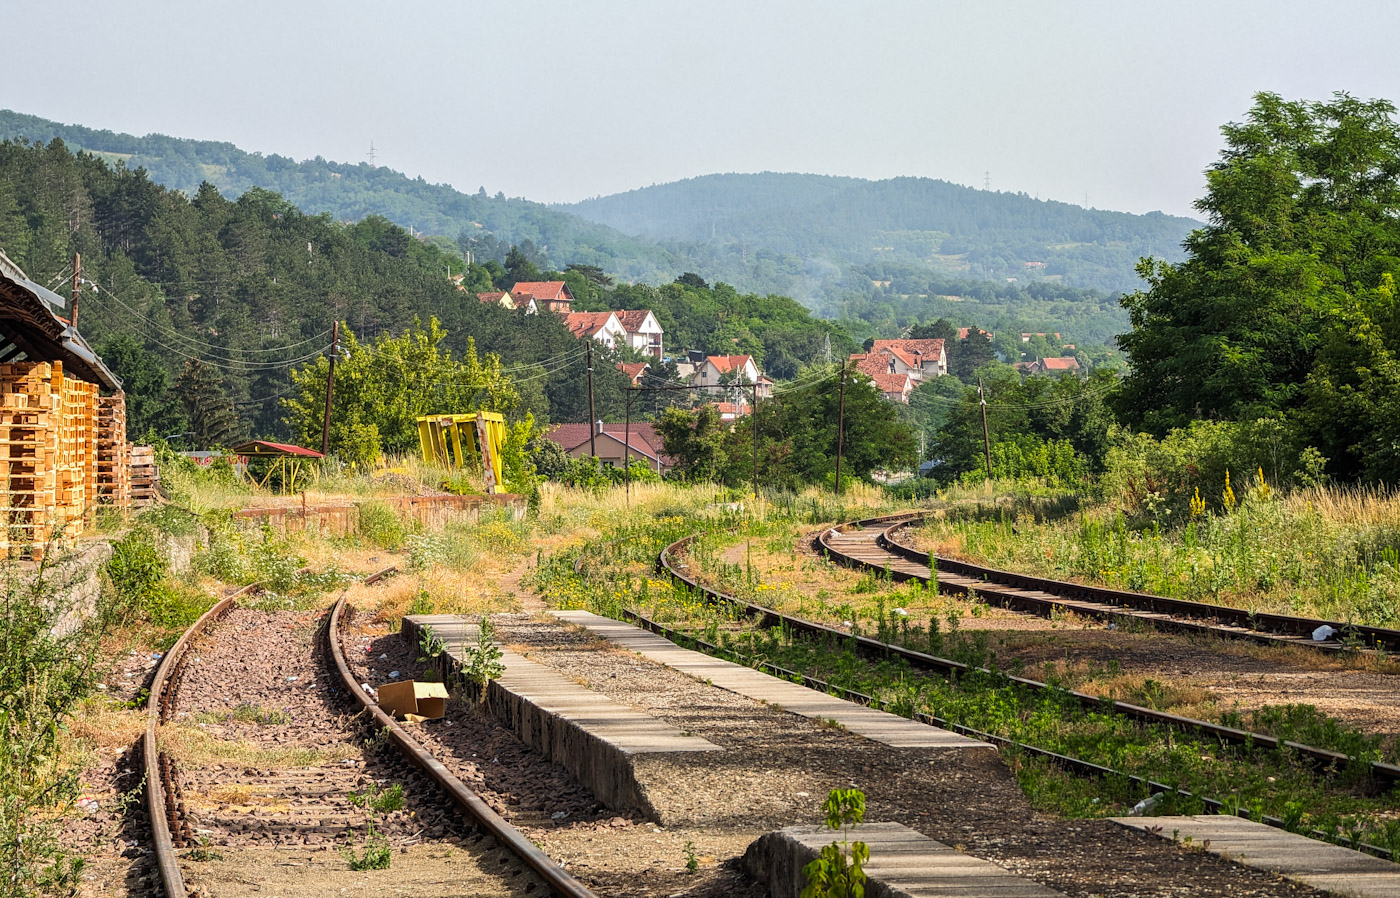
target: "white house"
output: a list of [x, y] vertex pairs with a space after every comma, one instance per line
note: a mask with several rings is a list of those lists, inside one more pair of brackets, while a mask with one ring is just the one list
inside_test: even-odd
[[637, 352], [649, 355], [658, 360], [663, 359], [663, 331], [655, 315], [649, 310], [622, 310], [616, 312], [619, 321], [627, 333], [627, 345]]
[[627, 333], [618, 320], [616, 314], [610, 312], [569, 312], [564, 317], [564, 322], [570, 331], [579, 339], [592, 339], [603, 345], [614, 348], [621, 344], [626, 345]]
[[750, 355], [729, 355], [717, 356], [711, 355], [705, 357], [704, 361], [697, 365], [691, 379], [692, 385], [702, 387], [714, 387], [713, 392], [720, 392], [722, 387], [737, 383], [750, 384], [758, 383], [761, 375]]

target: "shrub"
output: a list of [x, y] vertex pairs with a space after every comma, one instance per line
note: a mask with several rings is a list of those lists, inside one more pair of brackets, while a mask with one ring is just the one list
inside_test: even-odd
[[361, 536], [380, 548], [391, 551], [397, 550], [403, 543], [405, 536], [405, 529], [397, 514], [386, 504], [382, 502], [372, 501], [359, 504], [359, 518], [358, 531]]

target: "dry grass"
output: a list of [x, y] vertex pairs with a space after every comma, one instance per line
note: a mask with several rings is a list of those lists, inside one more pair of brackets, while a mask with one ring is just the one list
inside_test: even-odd
[[1314, 513], [1334, 524], [1348, 527], [1367, 528], [1395, 527], [1400, 521], [1400, 492], [1383, 487], [1360, 486], [1334, 487], [1316, 487], [1291, 493], [1281, 501], [1286, 509], [1296, 515]]
[[206, 733], [203, 728], [193, 724], [181, 723], [162, 727], [158, 733], [159, 746], [178, 762], [201, 767], [230, 764], [258, 767], [315, 767], [336, 764], [345, 760], [362, 758], [362, 753], [355, 747], [346, 743], [338, 743], [321, 748], [285, 746], [265, 748], [246, 740], [225, 740]]

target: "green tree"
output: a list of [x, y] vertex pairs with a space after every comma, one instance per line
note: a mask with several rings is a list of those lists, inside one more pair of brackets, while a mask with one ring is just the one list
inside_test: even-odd
[[996, 360], [996, 350], [989, 335], [977, 328], [971, 328], [966, 338], [962, 340], [952, 340], [947, 343], [949, 373], [961, 380], [969, 383], [975, 380], [976, 372], [980, 369]]
[[239, 435], [239, 421], [219, 376], [212, 368], [196, 359], [190, 359], [173, 385], [173, 391], [181, 406], [188, 428], [189, 439], [198, 450], [226, 446]]
[[[381, 336], [371, 344], [362, 344], [348, 327], [341, 327], [342, 345], [346, 357], [337, 363], [330, 429], [330, 451], [351, 465], [364, 466], [374, 462], [384, 453], [404, 453], [418, 451], [417, 417], [439, 413], [466, 413], [482, 410], [506, 413], [515, 409], [520, 397], [497, 356], [478, 357], [473, 339], [468, 338], [466, 351], [459, 361], [444, 345], [447, 334], [434, 317], [424, 326], [418, 318], [400, 337]], [[283, 401], [287, 423], [305, 444], [319, 444], [329, 363], [321, 358], [291, 373], [296, 393]], [[518, 440], [522, 449], [528, 438]]]
[[[1377, 289], [1400, 265], [1400, 133], [1390, 101], [1363, 101], [1338, 93], [1331, 102], [1286, 101], [1274, 94], [1260, 93], [1244, 122], [1224, 126], [1226, 149], [1207, 173], [1208, 193], [1195, 204], [1209, 221], [1186, 240], [1188, 259], [1177, 265], [1145, 259], [1138, 268], [1149, 287], [1123, 298], [1134, 329], [1119, 341], [1132, 360], [1118, 407], [1126, 421], [1158, 435], [1198, 418], [1237, 420], [1296, 410], [1308, 400], [1305, 384], [1335, 316], [1357, 306], [1357, 293]], [[1318, 377], [1315, 390], [1337, 383], [1334, 377]]]

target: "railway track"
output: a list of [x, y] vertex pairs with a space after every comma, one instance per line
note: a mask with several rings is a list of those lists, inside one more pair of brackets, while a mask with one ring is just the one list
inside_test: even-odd
[[[899, 532], [921, 521], [922, 515], [906, 514], [867, 519], [819, 533], [814, 542], [816, 550], [845, 566], [888, 573], [892, 580], [936, 581], [942, 591], [960, 594], [974, 593], [989, 604], [1046, 618], [1065, 611], [1112, 623], [1147, 625], [1165, 631], [1329, 651], [1400, 651], [1400, 630], [1374, 627], [1297, 616], [1251, 612], [1243, 609], [1020, 574], [922, 552], [899, 541]], [[1313, 639], [1313, 632], [1324, 625], [1333, 628], [1334, 636], [1324, 640]]]
[[[752, 618], [763, 628], [782, 628], [805, 639], [852, 646], [858, 655], [873, 660], [901, 660], [914, 669], [945, 676], [989, 671], [874, 639], [789, 615], [744, 600], [701, 584], [689, 571], [683, 557], [687, 547], [698, 534], [678, 541], [663, 549], [658, 558], [658, 568], [677, 582], [717, 603], [729, 606]], [[1144, 723], [1157, 724], [1208, 735], [1226, 744], [1296, 752], [1324, 768], [1331, 766], [1341, 769], [1355, 762], [1346, 754], [1218, 724], [1172, 714], [1125, 702], [1107, 701], [1098, 696], [1074, 690], [1067, 690], [1035, 680], [1002, 674], [1008, 681], [1033, 691], [1066, 695], [1089, 710], [1110, 711]], [[1368, 765], [1370, 776], [1383, 787], [1388, 788], [1400, 781], [1400, 766], [1372, 761]], [[892, 564], [889, 568], [892, 578], [899, 569]], [[883, 524], [891, 519], [874, 519]]]
[[[345, 607], [344, 593], [330, 610], [314, 644], [333, 681], [316, 685], [355, 697], [358, 708], [374, 733], [382, 734], [398, 748], [402, 763], [412, 765], [437, 784], [474, 829], [517, 858], [547, 887], [542, 893], [568, 898], [593, 898], [594, 893], [549, 858], [490, 807], [367, 696], [348, 665], [339, 638]], [[189, 894], [179, 862], [178, 846], [191, 844], [201, 830], [199, 817], [180, 798], [180, 777], [169, 757], [160, 751], [159, 727], [171, 719], [190, 646], [214, 625], [237, 611], [239, 599], [258, 590], [253, 585], [221, 600], [196, 622], [164, 656], [153, 680], [146, 732], [143, 738], [148, 807], [152, 829], [153, 854], [166, 898], [185, 898]], [[325, 839], [351, 829], [352, 818], [337, 806], [345, 794], [344, 784], [330, 782], [324, 774], [301, 775], [296, 773], [270, 776], [264, 784], [278, 791], [292, 806], [286, 821], [274, 824], [259, 822], [260, 834], [272, 838], [291, 833]], [[391, 568], [365, 579], [370, 585], [395, 570]]]

